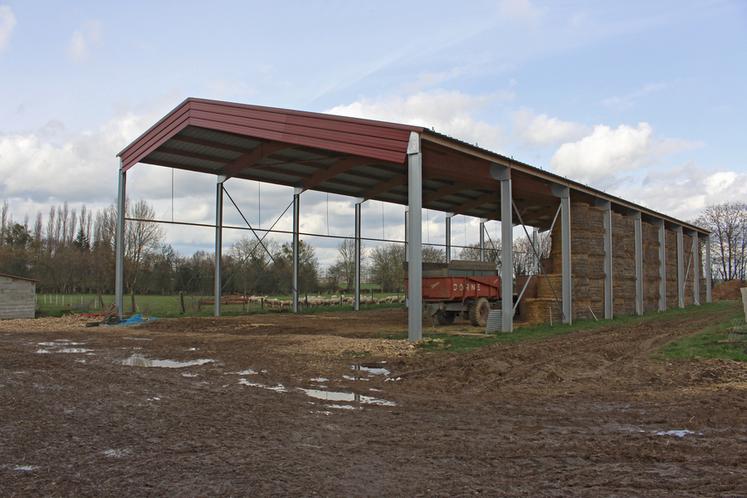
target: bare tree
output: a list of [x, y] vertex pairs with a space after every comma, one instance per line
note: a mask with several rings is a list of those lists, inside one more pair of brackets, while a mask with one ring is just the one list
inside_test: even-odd
[[708, 206], [696, 221], [696, 223], [712, 231], [712, 259], [718, 275], [722, 280], [744, 279], [747, 261], [747, 204], [739, 202], [731, 202]]
[[[132, 307], [135, 312], [134, 294], [145, 256], [158, 248], [162, 237], [161, 227], [151, 222], [143, 221], [130, 221], [126, 224], [125, 241], [125, 256], [128, 262], [128, 272], [127, 285], [132, 297]], [[127, 217], [139, 220], [150, 220], [155, 219], [155, 211], [146, 201], [140, 200], [133, 204], [127, 203], [126, 209]]]

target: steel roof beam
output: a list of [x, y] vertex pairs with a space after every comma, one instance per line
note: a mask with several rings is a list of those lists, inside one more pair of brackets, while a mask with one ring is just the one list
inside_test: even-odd
[[242, 154], [247, 153], [250, 149], [247, 147], [243, 147], [231, 144], [227, 144], [211, 140], [177, 134], [169, 140], [198, 145], [218, 149], [241, 153]]
[[235, 176], [243, 170], [254, 165], [263, 159], [281, 150], [291, 148], [288, 144], [277, 142], [263, 142], [252, 150], [248, 152], [226, 165], [223, 171], [224, 176]]
[[473, 209], [480, 208], [486, 204], [491, 202], [497, 205], [499, 200], [499, 196], [498, 193], [488, 193], [480, 196], [460, 205], [454, 207], [451, 211], [459, 213], [471, 211]]
[[307, 190], [312, 189], [340, 174], [347, 172], [357, 166], [363, 165], [371, 162], [371, 160], [357, 157], [348, 157], [337, 161], [325, 169], [320, 170], [311, 175], [312, 176], [303, 182], [303, 188]]
[[371, 199], [389, 191], [395, 187], [405, 185], [407, 182], [407, 177], [404, 175], [398, 175], [381, 182], [371, 187], [361, 194], [364, 199]]

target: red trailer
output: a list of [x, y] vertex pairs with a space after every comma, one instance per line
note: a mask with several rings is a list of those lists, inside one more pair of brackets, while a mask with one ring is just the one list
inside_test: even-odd
[[454, 261], [449, 264], [423, 264], [422, 289], [424, 310], [440, 325], [447, 325], [453, 323], [457, 315], [469, 320], [474, 326], [486, 326], [489, 310], [501, 301], [501, 281], [493, 263], [465, 261]]

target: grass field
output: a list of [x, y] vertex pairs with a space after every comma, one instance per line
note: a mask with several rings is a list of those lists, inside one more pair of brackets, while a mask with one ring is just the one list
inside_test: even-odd
[[[668, 351], [665, 355], [672, 358], [681, 357], [725, 358], [747, 360], [747, 355], [744, 351], [747, 346], [747, 341], [741, 344], [741, 353], [739, 344], [725, 344], [716, 342], [727, 339], [734, 322], [741, 314], [741, 308], [729, 301], [723, 301], [684, 309], [671, 309], [664, 312], [650, 312], [641, 316], [620, 316], [611, 321], [582, 320], [570, 325], [536, 325], [517, 328], [511, 333], [501, 333], [494, 335], [466, 335], [430, 334], [421, 347], [426, 350], [446, 350], [454, 352], [464, 352], [494, 343], [509, 343], [521, 341], [538, 340], [575, 331], [628, 326], [644, 321], [666, 321], [688, 314], [696, 315], [716, 311], [723, 311], [724, 319], [703, 332], [669, 345], [665, 351], [672, 349], [671, 355]], [[747, 330], [742, 319], [742, 330]]]
[[[204, 299], [211, 299], [212, 296], [184, 295], [185, 313], [182, 313], [179, 295], [135, 295], [136, 312], [151, 316], [162, 317], [197, 316], [213, 316], [213, 305], [200, 305], [199, 300]], [[96, 312], [109, 309], [114, 304], [114, 295], [102, 295], [103, 308], [97, 304], [96, 294], [38, 294], [37, 299], [37, 313], [43, 316], [60, 316], [67, 313]], [[278, 310], [266, 310], [258, 303], [244, 304], [222, 304], [221, 315], [230, 316], [259, 313]], [[342, 305], [309, 307], [303, 311], [309, 312], [352, 310], [352, 305]], [[402, 306], [398, 304], [368, 304], [362, 303], [361, 307], [365, 309], [371, 309]], [[125, 308], [127, 312], [131, 312], [131, 296], [125, 295]], [[290, 296], [284, 295], [266, 296], [270, 299], [290, 300]], [[390, 293], [373, 293], [374, 298], [382, 298], [397, 294]], [[365, 292], [366, 297], [370, 296], [371, 292]], [[302, 295], [301, 300], [302, 306], [304, 300]]]
[[728, 359], [738, 361], [747, 361], [747, 326], [741, 306], [735, 305], [733, 301], [724, 301], [716, 304], [724, 307], [724, 318], [700, 332], [670, 343], [662, 350], [660, 357], [668, 359]]

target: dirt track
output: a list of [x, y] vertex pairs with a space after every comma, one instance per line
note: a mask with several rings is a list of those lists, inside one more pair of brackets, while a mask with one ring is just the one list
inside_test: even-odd
[[[708, 311], [591, 332], [577, 332], [540, 341], [495, 345], [464, 354], [422, 353], [402, 342], [377, 338], [403, 329], [404, 315], [400, 310], [359, 313], [316, 315], [299, 320], [288, 315], [259, 315], [247, 318], [169, 320], [138, 329], [69, 329], [61, 332], [20, 330], [0, 332], [0, 475], [4, 495], [472, 495], [747, 495], [747, 366], [729, 362], [662, 362], [650, 358], [668, 340], [698, 330], [718, 317]], [[395, 406], [315, 399], [297, 389], [317, 386], [396, 402]], [[174, 360], [213, 359], [214, 363], [175, 369], [121, 365], [131, 355]], [[369, 380], [356, 380], [350, 365], [384, 359], [392, 377], [358, 374]], [[683, 437], [656, 434], [677, 429], [692, 431]]]

